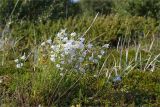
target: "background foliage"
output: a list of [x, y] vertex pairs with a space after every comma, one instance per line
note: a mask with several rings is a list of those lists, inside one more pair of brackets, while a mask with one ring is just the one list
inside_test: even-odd
[[67, 18], [71, 16], [80, 15], [85, 14], [94, 15], [98, 12], [103, 15], [115, 14], [139, 16], [151, 17], [156, 19], [160, 18], [160, 1], [158, 0], [109, 0], [80, 0], [79, 2], [75, 3], [69, 0], [38, 0], [40, 1], [34, 0], [1, 0], [0, 3], [0, 17], [1, 23], [9, 19], [13, 9], [16, 7], [11, 18], [15, 20], [21, 19], [25, 20], [40, 21], [51, 19]]

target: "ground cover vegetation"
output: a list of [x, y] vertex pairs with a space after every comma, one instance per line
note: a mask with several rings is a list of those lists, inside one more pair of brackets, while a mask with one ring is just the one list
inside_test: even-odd
[[33, 106], [45, 107], [64, 106], [113, 106], [152, 106], [156, 107], [160, 106], [160, 27], [159, 23], [160, 13], [160, 0], [113, 0], [80, 0], [79, 2], [75, 2], [66, 0], [16, 0], [1, 0], [0, 3], [0, 106], [14, 106], [12, 107], [22, 106], [26, 107]]

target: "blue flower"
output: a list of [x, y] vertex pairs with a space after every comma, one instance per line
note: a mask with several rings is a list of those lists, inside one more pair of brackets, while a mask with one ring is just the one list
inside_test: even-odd
[[114, 82], [121, 81], [122, 80], [120, 76], [116, 76], [113, 80]]

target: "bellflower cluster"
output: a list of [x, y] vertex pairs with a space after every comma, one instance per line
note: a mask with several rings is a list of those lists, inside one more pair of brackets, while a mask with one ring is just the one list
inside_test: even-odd
[[[49, 58], [51, 62], [55, 65], [56, 68], [62, 71], [65, 70], [73, 69], [77, 71], [85, 72], [87, 68], [87, 65], [92, 64], [98, 64], [100, 59], [105, 55], [106, 51], [106, 50], [109, 46], [109, 44], [105, 44], [104, 46], [100, 47], [100, 51], [98, 46], [94, 46], [94, 45], [90, 43], [86, 43], [85, 38], [78, 35], [74, 32], [73, 32], [70, 34], [66, 33], [66, 29], [62, 29], [60, 32], [59, 31], [53, 41], [50, 39], [46, 41], [41, 43], [41, 46], [44, 47], [48, 48], [48, 50], [50, 50], [49, 54]], [[49, 44], [49, 48], [48, 46]]]

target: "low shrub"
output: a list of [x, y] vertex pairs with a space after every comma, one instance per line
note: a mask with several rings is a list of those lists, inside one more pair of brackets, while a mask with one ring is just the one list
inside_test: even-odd
[[116, 11], [114, 12], [124, 15], [129, 15], [136, 16], [134, 15], [139, 16], [150, 17], [154, 18], [158, 20], [160, 17], [160, 1], [158, 0], [135, 0], [137, 1], [133, 0], [115, 0], [115, 7], [112, 9]]
[[[118, 15], [112, 15], [108, 16], [99, 16], [96, 20], [91, 28], [87, 33], [85, 36], [85, 38], [92, 42], [96, 41], [96, 43], [110, 43], [110, 45], [115, 46], [117, 45], [119, 38], [124, 39], [125, 37], [126, 42], [129, 41], [138, 41], [138, 40], [146, 37], [150, 37], [154, 35], [158, 32], [158, 24], [154, 19], [150, 18], [145, 18], [136, 16], [132, 17], [128, 16], [122, 17]], [[55, 34], [62, 28], [67, 28], [68, 32], [74, 32], [72, 31], [79, 32], [85, 32], [91, 24], [93, 17], [84, 17], [86, 16], [78, 18], [80, 17], [71, 18], [71, 17], [65, 20], [51, 21], [44, 23], [38, 23], [36, 24], [28, 22], [16, 23], [12, 25], [12, 33], [13, 37], [23, 37], [29, 39], [25, 42], [33, 43], [33, 40], [39, 41], [43, 38], [47, 39], [50, 37], [54, 38]], [[82, 33], [79, 35], [83, 35]]]

